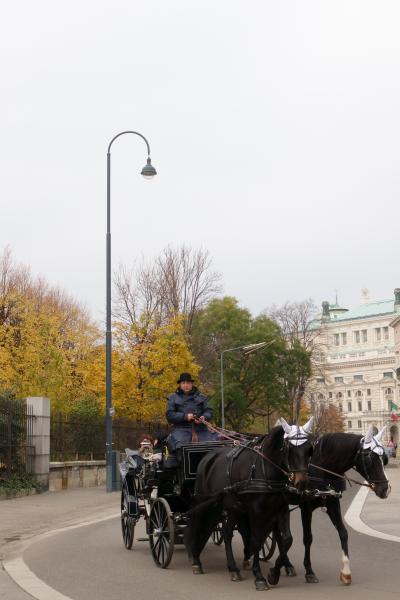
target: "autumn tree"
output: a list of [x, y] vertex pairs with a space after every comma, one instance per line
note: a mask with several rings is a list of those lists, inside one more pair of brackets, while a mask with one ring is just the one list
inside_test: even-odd
[[[316, 319], [317, 313], [317, 308], [311, 299], [298, 302], [287, 302], [280, 307], [273, 306], [264, 313], [278, 324], [286, 340], [292, 356], [296, 363], [296, 367], [291, 374], [286, 373], [290, 406], [290, 416], [293, 421], [298, 421], [301, 405], [310, 398], [311, 391], [310, 384], [312, 375], [317, 374], [321, 375], [324, 371], [326, 345], [322, 341], [320, 322]], [[309, 358], [303, 362], [303, 355], [301, 348], [305, 349]]]
[[86, 387], [86, 372], [91, 369], [90, 359], [94, 357], [93, 350], [99, 344], [99, 332], [84, 309], [76, 302], [59, 289], [50, 286], [41, 278], [34, 278], [27, 267], [15, 263], [10, 250], [6, 249], [0, 256], [0, 390], [12, 390], [17, 397], [44, 395], [51, 399], [53, 409], [60, 408], [67, 410], [78, 398], [86, 395], [88, 391]]
[[210, 302], [203, 310], [198, 313], [194, 321], [192, 337], [192, 347], [196, 358], [202, 366], [201, 377], [203, 383], [212, 396], [217, 416], [220, 411], [221, 400], [220, 377], [220, 358], [222, 350], [267, 341], [267, 347], [254, 353], [232, 352], [225, 354], [224, 369], [224, 393], [226, 418], [232, 427], [242, 429], [251, 425], [259, 417], [264, 417], [267, 421], [277, 412], [287, 415], [290, 409], [290, 391], [295, 383], [291, 380], [303, 375], [309, 364], [309, 357], [306, 349], [297, 346], [293, 349], [289, 347], [278, 325], [265, 315], [253, 318], [248, 310], [240, 307], [236, 299], [231, 297], [225, 297]]
[[343, 415], [336, 406], [330, 403], [320, 402], [316, 403], [315, 400], [312, 404], [312, 409], [315, 419], [314, 431], [317, 435], [325, 433], [344, 432], [344, 419]]
[[220, 275], [212, 270], [212, 261], [208, 251], [201, 249], [194, 250], [186, 246], [175, 248], [168, 246], [153, 261], [141, 263], [130, 269], [122, 265], [115, 277], [115, 283], [117, 294], [114, 310], [116, 318], [123, 321], [136, 320], [144, 313], [155, 324], [159, 325], [167, 323], [177, 316], [183, 316], [182, 321], [186, 334], [190, 335], [196, 312], [205, 306], [220, 290]]

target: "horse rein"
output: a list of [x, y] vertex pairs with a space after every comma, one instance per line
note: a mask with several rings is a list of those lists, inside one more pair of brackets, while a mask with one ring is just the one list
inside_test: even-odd
[[[204, 420], [203, 422], [209, 430], [220, 435], [223, 435], [227, 440], [233, 441], [234, 445], [251, 451], [255, 453], [268, 462], [277, 469], [281, 471], [290, 481], [293, 471], [287, 471], [270, 459], [270, 458], [260, 451], [259, 447], [255, 446], [253, 447], [245, 444], [241, 442], [237, 439], [228, 434], [226, 430], [212, 425], [208, 422]], [[241, 436], [243, 441], [243, 436]]]

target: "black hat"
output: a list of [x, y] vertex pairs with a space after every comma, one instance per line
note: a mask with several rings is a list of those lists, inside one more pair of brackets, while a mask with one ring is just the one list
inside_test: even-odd
[[183, 373], [181, 373], [179, 378], [177, 381], [178, 384], [184, 381], [190, 382], [194, 382], [194, 381], [189, 373], [185, 372]]

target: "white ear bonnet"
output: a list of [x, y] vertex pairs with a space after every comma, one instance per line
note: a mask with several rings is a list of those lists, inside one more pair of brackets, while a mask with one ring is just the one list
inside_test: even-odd
[[291, 444], [295, 446], [299, 446], [305, 443], [309, 438], [309, 434], [312, 430], [314, 417], [310, 417], [312, 418], [303, 426], [295, 425], [289, 425], [284, 418], [280, 418], [280, 423], [284, 431], [284, 439], [287, 439]]

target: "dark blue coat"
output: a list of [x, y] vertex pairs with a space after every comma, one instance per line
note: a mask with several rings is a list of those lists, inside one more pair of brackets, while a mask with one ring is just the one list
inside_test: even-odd
[[199, 442], [206, 441], [215, 440], [216, 436], [208, 430], [204, 424], [195, 424], [186, 420], [186, 415], [192, 413], [197, 417], [203, 416], [208, 421], [212, 420], [213, 413], [212, 409], [208, 404], [207, 397], [201, 394], [195, 386], [189, 394], [185, 394], [180, 388], [168, 397], [166, 415], [167, 421], [175, 426], [170, 435], [169, 446], [172, 451], [179, 447], [183, 444], [192, 441], [192, 432], [195, 431]]

